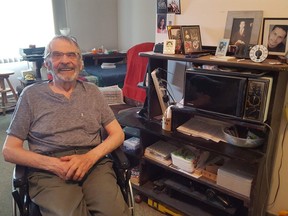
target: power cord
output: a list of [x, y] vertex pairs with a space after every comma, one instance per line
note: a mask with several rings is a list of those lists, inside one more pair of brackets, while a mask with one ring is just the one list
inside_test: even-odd
[[273, 206], [275, 203], [279, 192], [280, 184], [281, 183], [280, 180], [280, 173], [282, 166], [283, 162], [283, 158], [284, 144], [286, 133], [288, 127], [288, 123], [287, 121], [285, 127], [284, 132], [281, 143], [281, 153], [280, 164], [278, 170], [278, 177], [277, 175], [278, 181], [277, 188], [275, 193], [274, 196], [272, 203], [268, 204], [268, 206], [273, 207]]

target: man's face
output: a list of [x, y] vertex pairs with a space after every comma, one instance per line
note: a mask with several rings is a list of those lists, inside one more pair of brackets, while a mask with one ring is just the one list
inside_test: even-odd
[[53, 78], [55, 82], [71, 82], [75, 81], [78, 77], [79, 74], [82, 69], [82, 60], [80, 56], [80, 50], [72, 43], [68, 41], [61, 39], [56, 39], [51, 43], [50, 48], [50, 53], [46, 60], [46, 65], [48, 69], [48, 70], [52, 71]]
[[276, 27], [273, 31], [270, 32], [268, 40], [268, 47], [270, 48], [274, 48], [283, 41], [286, 37], [286, 35], [287, 33], [281, 28]]
[[241, 29], [245, 27], [245, 21], [241, 21], [239, 26], [240, 28]]

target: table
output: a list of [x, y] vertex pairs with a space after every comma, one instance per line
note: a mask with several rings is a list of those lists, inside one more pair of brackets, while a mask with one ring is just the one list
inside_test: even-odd
[[37, 56], [24, 56], [23, 59], [24, 61], [35, 62], [36, 66], [36, 78], [41, 79], [41, 72], [40, 72], [42, 65], [44, 61], [44, 60], [43, 56], [45, 55], [39, 55]]
[[127, 54], [125, 53], [114, 52], [109, 54], [99, 53], [85, 52], [86, 53], [82, 53], [83, 61], [85, 61], [85, 59], [92, 58], [94, 60], [94, 64], [98, 66], [99, 60], [106, 60], [119, 59], [120, 62], [122, 58], [123, 61], [126, 61]]

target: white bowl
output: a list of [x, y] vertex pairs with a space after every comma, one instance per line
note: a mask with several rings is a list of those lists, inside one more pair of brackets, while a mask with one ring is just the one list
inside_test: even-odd
[[264, 142], [264, 138], [253, 138], [255, 139], [249, 138], [242, 138], [234, 136], [226, 132], [225, 127], [223, 131], [227, 143], [240, 147], [249, 148], [254, 148], [259, 146], [263, 144]]
[[70, 33], [70, 28], [66, 27], [65, 28], [61, 28], [60, 31], [61, 35], [66, 36], [68, 36]]

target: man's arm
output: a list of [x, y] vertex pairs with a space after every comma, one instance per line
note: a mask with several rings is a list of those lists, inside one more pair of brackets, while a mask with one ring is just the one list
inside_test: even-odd
[[36, 153], [28, 150], [23, 147], [23, 143], [24, 141], [14, 136], [10, 135], [9, 134], [6, 138], [2, 151], [5, 161], [25, 166], [35, 168], [52, 172], [59, 176], [59, 177], [64, 179], [66, 175], [68, 168], [69, 168], [67, 162], [66, 163], [57, 158], [47, 156]]
[[66, 179], [72, 179], [75, 181], [80, 181], [94, 164], [99, 160], [117, 148], [123, 143], [124, 139], [124, 135], [123, 131], [121, 127], [116, 119], [115, 119], [106, 126], [105, 127], [105, 131], [106, 129], [108, 135], [106, 139], [100, 144], [85, 154], [81, 155], [74, 155], [62, 157], [61, 160], [69, 162], [70, 167], [69, 170], [66, 175]]
[[100, 159], [111, 152], [122, 144], [124, 140], [124, 134], [122, 129], [117, 120], [113, 120], [112, 122], [108, 124], [105, 128], [108, 134], [108, 136], [103, 142], [93, 149], [87, 153], [82, 155], [75, 155], [67, 156], [60, 158], [60, 159], [43, 155], [32, 152], [23, 148], [23, 140], [13, 136], [8, 135], [4, 144], [3, 150], [3, 154], [6, 161], [17, 164], [49, 171], [54, 173], [64, 180], [71, 180], [80, 181], [94, 164]]

